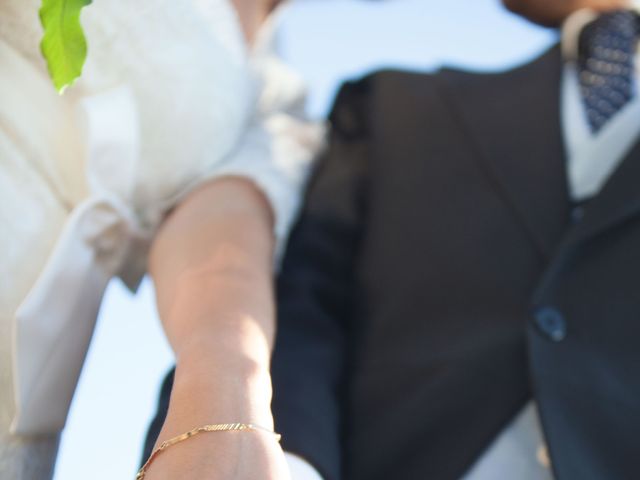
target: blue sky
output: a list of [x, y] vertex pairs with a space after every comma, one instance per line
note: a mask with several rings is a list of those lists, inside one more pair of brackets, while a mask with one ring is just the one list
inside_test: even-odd
[[[369, 70], [382, 67], [394, 67], [425, 71], [432, 70], [443, 64], [481, 70], [503, 69], [532, 57], [552, 42], [554, 37], [551, 32], [533, 27], [502, 10], [497, 0], [392, 0], [384, 1], [340, 0], [296, 0], [282, 18], [280, 44], [283, 55], [308, 78], [310, 87], [309, 112], [320, 118], [329, 108], [330, 100], [341, 80], [360, 75]], [[99, 480], [132, 479], [137, 469], [144, 432], [155, 407], [155, 400], [161, 377], [171, 364], [171, 352], [163, 337], [156, 317], [151, 286], [146, 281], [136, 297], [129, 295], [118, 282], [112, 282], [105, 299], [97, 330], [73, 405], [68, 425], [64, 433], [55, 480]]]

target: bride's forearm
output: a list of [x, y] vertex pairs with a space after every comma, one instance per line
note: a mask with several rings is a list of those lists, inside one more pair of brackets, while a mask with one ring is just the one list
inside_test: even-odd
[[150, 271], [155, 283], [159, 313], [169, 340], [176, 354], [177, 368], [171, 402], [170, 420], [177, 430], [204, 423], [247, 422], [271, 423], [269, 407], [271, 394], [268, 369], [274, 334], [274, 313], [271, 276], [273, 244], [271, 212], [265, 199], [247, 180], [229, 178], [212, 182], [192, 194], [167, 218], [157, 236], [150, 255]]

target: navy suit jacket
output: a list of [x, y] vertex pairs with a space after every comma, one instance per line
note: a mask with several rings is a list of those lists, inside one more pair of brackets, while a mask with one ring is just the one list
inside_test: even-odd
[[573, 211], [568, 197], [559, 103], [562, 60], [557, 46], [538, 59], [515, 70], [494, 74], [475, 74], [445, 70], [433, 75], [386, 71], [343, 86], [332, 110], [330, 140], [313, 177], [301, 216], [292, 234], [278, 283], [278, 333], [273, 365], [275, 419], [285, 448], [309, 459], [328, 480], [458, 480], [529, 400], [537, 400], [557, 480], [626, 480], [639, 475], [640, 456], [640, 147], [634, 148], [598, 196], [582, 210]]

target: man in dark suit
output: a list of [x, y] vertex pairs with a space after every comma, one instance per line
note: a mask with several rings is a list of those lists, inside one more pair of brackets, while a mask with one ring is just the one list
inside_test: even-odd
[[[506, 7], [544, 25], [561, 26], [561, 43], [527, 65], [505, 73], [479, 75], [448, 70], [431, 75], [386, 71], [343, 86], [332, 110], [330, 141], [311, 183], [303, 212], [290, 240], [278, 286], [279, 330], [273, 362], [274, 415], [286, 449], [310, 462], [326, 480], [448, 480], [490, 478], [497, 480], [629, 480], [640, 476], [640, 174], [640, 110], [636, 72], [638, 16], [628, 3], [610, 0], [505, 0]], [[542, 468], [512, 463], [516, 451]], [[536, 433], [538, 411], [544, 434]]]

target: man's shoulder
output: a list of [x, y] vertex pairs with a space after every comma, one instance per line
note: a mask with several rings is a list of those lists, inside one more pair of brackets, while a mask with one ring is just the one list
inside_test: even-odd
[[439, 102], [441, 97], [438, 84], [439, 72], [427, 73], [404, 70], [385, 69], [372, 72], [358, 78], [344, 82], [337, 93], [329, 118], [334, 132], [342, 136], [359, 138], [370, 132], [374, 125], [379, 126], [387, 121], [398, 122], [405, 117], [412, 117], [425, 110], [434, 110], [434, 106]]
[[468, 102], [472, 104], [497, 101], [517, 95], [521, 90], [528, 89], [542, 76], [549, 77], [556, 77], [561, 64], [559, 48], [554, 46], [535, 59], [511, 68], [497, 71], [485, 71], [481, 72], [447, 67], [431, 72], [425, 72], [395, 69], [377, 70], [359, 78], [345, 82], [338, 92], [330, 118], [334, 124], [343, 125], [354, 131], [361, 131], [371, 118], [389, 117], [394, 121], [402, 117], [419, 117], [440, 115], [452, 105], [457, 105]]
[[514, 66], [493, 70], [482, 70], [482, 71], [446, 66], [432, 72], [424, 72], [404, 70], [388, 69], [375, 71], [354, 82], [348, 82], [361, 87], [367, 86], [371, 92], [379, 94], [387, 94], [391, 92], [401, 95], [406, 94], [410, 95], [430, 89], [438, 90], [444, 86], [449, 85], [456, 87], [482, 87], [486, 85], [494, 86], [498, 85], [503, 86], [517, 83], [522, 79], [528, 78], [535, 72], [541, 70], [548, 70], [557, 68], [561, 62], [560, 49], [558, 45], [554, 45], [532, 59], [528, 59]]
[[334, 133], [343, 138], [357, 139], [368, 136], [385, 137], [396, 131], [398, 126], [405, 127], [420, 124], [426, 127], [434, 122], [442, 123], [448, 118], [451, 106], [459, 95], [457, 91], [474, 91], [486, 83], [493, 84], [493, 80], [488, 80], [488, 74], [444, 68], [433, 72], [427, 72], [387, 69], [374, 71], [356, 79], [343, 83], [336, 96], [329, 118]]
[[431, 72], [424, 72], [395, 69], [382, 69], [367, 73], [363, 76], [344, 82], [338, 92], [335, 103], [371, 102], [381, 97], [390, 95], [394, 96], [401, 95], [419, 95], [437, 86], [437, 79], [443, 71]]

